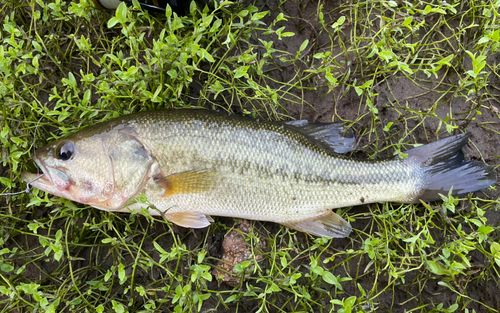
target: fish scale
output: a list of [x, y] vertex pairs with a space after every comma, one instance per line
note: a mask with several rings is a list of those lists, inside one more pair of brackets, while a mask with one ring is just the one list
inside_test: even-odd
[[[172, 110], [139, 113], [121, 117], [87, 128], [38, 150], [35, 160], [45, 175], [33, 183], [33, 186], [59, 196], [91, 205], [99, 209], [124, 212], [148, 207], [152, 215], [160, 215], [181, 226], [197, 228], [208, 226], [212, 220], [210, 216], [226, 216], [276, 222], [317, 236], [344, 237], [350, 233], [352, 226], [330, 209], [367, 203], [391, 201], [406, 203], [435, 200], [453, 188], [453, 195], [486, 188], [496, 181], [496, 174], [491, 166], [481, 162], [464, 160], [461, 149], [467, 142], [469, 134], [461, 134], [406, 151], [409, 158], [371, 161], [352, 159], [332, 152], [338, 147], [343, 151], [349, 151], [349, 136], [344, 136], [341, 128], [334, 124], [317, 124], [301, 121], [282, 123], [260, 122], [247, 118], [225, 115], [203, 110]], [[37, 175], [24, 172], [23, 179], [30, 181]], [[146, 197], [148, 203], [142, 203], [142, 194]]]
[[[301, 134], [293, 133], [287, 129], [264, 123], [247, 123], [241, 119], [228, 120], [216, 115], [207, 115], [203, 122], [199, 116], [190, 123], [186, 122], [190, 116], [179, 116], [180, 124], [172, 123], [166, 127], [160, 127], [154, 124], [155, 116], [147, 117], [151, 120], [138, 119], [133, 125], [141, 138], [153, 137], [148, 132], [154, 129], [161, 129], [161, 132], [155, 132], [154, 140], [146, 140], [151, 151], [162, 151], [157, 158], [166, 175], [188, 171], [194, 168], [205, 168], [213, 170], [219, 178], [210, 197], [204, 195], [202, 202], [195, 202], [190, 194], [177, 195], [173, 197], [163, 198], [158, 189], [151, 185], [147, 189], [152, 191], [147, 193], [148, 200], [158, 207], [168, 207], [170, 212], [199, 211], [205, 214], [228, 216], [236, 215], [247, 218], [256, 218], [281, 223], [285, 222], [282, 216], [286, 215], [287, 219], [300, 220], [313, 217], [329, 209], [362, 203], [361, 198], [377, 201], [392, 201], [411, 202], [418, 191], [418, 176], [413, 168], [408, 171], [401, 160], [366, 163], [342, 159], [335, 155], [329, 154], [308, 142]], [[393, 173], [397, 173], [406, 183], [397, 185], [392, 182]], [[184, 151], [181, 157], [171, 158], [168, 151]], [[240, 201], [242, 190], [247, 190], [250, 197], [244, 202]], [[259, 178], [258, 182], [250, 180], [250, 186], [248, 177]], [[375, 175], [369, 173], [383, 173], [387, 175]], [[292, 197], [297, 198], [292, 202], [288, 201]], [[210, 146], [205, 145], [209, 139]]]

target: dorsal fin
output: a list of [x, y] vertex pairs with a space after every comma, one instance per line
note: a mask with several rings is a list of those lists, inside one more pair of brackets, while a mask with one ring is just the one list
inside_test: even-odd
[[336, 153], [346, 153], [352, 151], [354, 148], [355, 140], [354, 135], [351, 129], [346, 130], [344, 123], [322, 123], [312, 122], [305, 120], [294, 120], [296, 121], [277, 122], [283, 124], [292, 129], [304, 135], [310, 139], [316, 142], [325, 148]]

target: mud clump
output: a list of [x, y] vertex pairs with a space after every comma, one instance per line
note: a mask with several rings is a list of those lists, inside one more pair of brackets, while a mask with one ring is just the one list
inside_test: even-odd
[[[239, 224], [225, 236], [222, 244], [223, 254], [221, 259], [214, 270], [213, 274], [219, 282], [222, 282], [232, 287], [238, 285], [241, 281], [243, 274], [246, 278], [250, 277], [255, 267], [253, 262], [257, 262], [263, 259], [262, 255], [254, 252], [257, 252], [254, 250], [265, 250], [267, 246], [266, 242], [262, 240], [260, 234], [257, 235], [260, 240], [246, 242], [245, 237], [242, 233], [249, 234], [252, 230], [248, 220], [241, 220]], [[246, 261], [250, 261], [251, 265], [244, 270], [244, 274], [241, 272], [241, 268], [237, 266], [242, 264]]]

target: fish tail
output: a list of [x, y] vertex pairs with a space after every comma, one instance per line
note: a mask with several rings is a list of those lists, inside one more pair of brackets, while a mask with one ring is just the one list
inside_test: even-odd
[[436, 141], [407, 151], [409, 162], [415, 162], [421, 166], [424, 174], [422, 190], [415, 202], [419, 202], [419, 200], [430, 201], [442, 199], [439, 194], [447, 195], [452, 188], [452, 195], [458, 195], [476, 191], [489, 187], [497, 181], [497, 176], [493, 167], [480, 161], [465, 160], [462, 149], [467, 143], [471, 133], [465, 133]]

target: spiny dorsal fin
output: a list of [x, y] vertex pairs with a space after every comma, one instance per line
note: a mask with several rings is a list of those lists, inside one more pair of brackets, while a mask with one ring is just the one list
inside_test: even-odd
[[190, 228], [203, 228], [209, 226], [214, 220], [208, 215], [203, 214], [199, 212], [193, 212], [186, 212], [166, 213], [165, 218], [173, 223], [183, 227]]
[[285, 226], [307, 233], [317, 236], [321, 236], [335, 238], [342, 238], [347, 237], [350, 233], [352, 229], [350, 224], [338, 215], [330, 210], [328, 212], [318, 217], [312, 219], [295, 222], [283, 223]]
[[317, 142], [326, 148], [332, 150], [336, 153], [346, 153], [351, 151], [354, 149], [355, 139], [352, 130], [346, 130], [344, 123], [322, 123], [312, 122], [305, 120], [298, 120], [294, 121], [280, 122], [288, 127], [300, 133]]
[[213, 171], [209, 170], [194, 170], [174, 174], [166, 176], [160, 174], [153, 178], [157, 184], [165, 190], [163, 197], [171, 196], [175, 194], [179, 194], [202, 193], [211, 190], [215, 184]]

